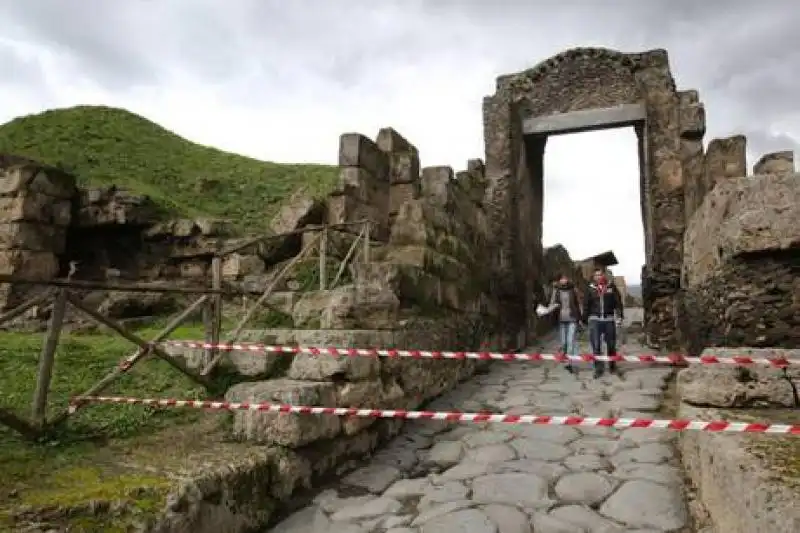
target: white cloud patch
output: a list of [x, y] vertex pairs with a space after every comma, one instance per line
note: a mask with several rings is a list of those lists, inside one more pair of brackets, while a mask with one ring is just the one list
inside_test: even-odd
[[[630, 52], [666, 47], [679, 88], [698, 88], [707, 108], [709, 138], [742, 132], [750, 137], [751, 161], [763, 152], [797, 147], [800, 136], [800, 117], [795, 110], [800, 58], [800, 12], [785, 0], [680, 2], [628, 0], [601, 3], [582, 0], [533, 2], [466, 0], [350, 0], [346, 2], [243, 0], [225, 3], [214, 0], [131, 0], [127, 2], [40, 0], [0, 0], [5, 35], [0, 40], [0, 71], [2, 75], [0, 121], [50, 108], [82, 104], [104, 104], [129, 108], [195, 141], [268, 160], [335, 163], [339, 133], [355, 130], [370, 135], [391, 124], [419, 147], [424, 165], [449, 164], [460, 170], [468, 158], [483, 156], [481, 98], [493, 92], [495, 76], [528, 68], [562, 50], [576, 46], [602, 46]], [[636, 182], [636, 148], [613, 132], [551, 140], [547, 149], [547, 182], [579, 180], [577, 197], [569, 197], [581, 214], [595, 184], [604, 183], [627, 199], [612, 222], [624, 221], [599, 248], [612, 248], [619, 253], [625, 275], [638, 280], [642, 236], [637, 194], [627, 186]], [[559, 235], [552, 217], [564, 202], [558, 188], [546, 197], [548, 239], [563, 240], [574, 256], [593, 253], [598, 236], [588, 230]], [[588, 218], [578, 226], [592, 227]]]

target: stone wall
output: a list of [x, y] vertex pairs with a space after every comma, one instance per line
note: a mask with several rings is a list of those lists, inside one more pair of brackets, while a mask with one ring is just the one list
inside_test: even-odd
[[[46, 280], [55, 277], [61, 269], [59, 258], [65, 253], [67, 228], [72, 220], [72, 202], [77, 193], [73, 177], [55, 168], [42, 166], [21, 158], [3, 156], [0, 160], [0, 273], [38, 280]], [[36, 288], [17, 286], [2, 285], [0, 300], [5, 308], [19, 305], [26, 295], [36, 292]]]
[[[782, 436], [774, 434], [716, 433], [690, 431], [681, 433], [679, 440], [687, 476], [709, 516], [714, 531], [736, 533], [762, 531], [790, 533], [800, 530], [800, 512], [794, 503], [797, 497], [797, 454], [800, 450], [796, 436]], [[744, 422], [796, 424], [798, 374], [790, 368], [788, 372], [764, 366], [738, 367], [730, 365], [697, 365], [680, 371], [677, 380], [677, 394], [681, 401], [678, 413], [679, 418], [697, 420], [732, 420]], [[800, 350], [793, 350], [714, 347], [701, 354], [726, 357], [747, 356], [758, 358], [799, 358]]]
[[[723, 177], [718, 179], [692, 218], [686, 232], [681, 305], [681, 327], [684, 344], [694, 352], [708, 346], [760, 346], [793, 347], [800, 345], [800, 227], [800, 174], [789, 173], [783, 156], [779, 173], [740, 177]], [[728, 160], [728, 174], [743, 171], [743, 141], [727, 142], [733, 155], [719, 158], [717, 164], [723, 168], [723, 161]], [[709, 148], [709, 160], [715, 153]]]

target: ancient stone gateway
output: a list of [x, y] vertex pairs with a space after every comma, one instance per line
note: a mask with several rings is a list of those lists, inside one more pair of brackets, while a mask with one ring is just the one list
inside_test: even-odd
[[[530, 342], [534, 323], [535, 285], [542, 262], [543, 158], [548, 136], [633, 125], [637, 134], [640, 165], [641, 210], [645, 234], [646, 263], [642, 275], [646, 327], [651, 345], [668, 346], [675, 342], [675, 295], [680, 285], [683, 236], [687, 214], [685, 195], [694, 209], [704, 178], [702, 137], [705, 132], [705, 113], [696, 91], [677, 92], [669, 66], [667, 51], [659, 50], [630, 54], [599, 48], [578, 48], [561, 53], [526, 71], [498, 77], [495, 95], [485, 97], [483, 105], [486, 173], [489, 186], [486, 197], [493, 234], [497, 236], [493, 257], [493, 270], [507, 323], [514, 323]], [[588, 231], [603, 220], [584, 220]], [[691, 194], [687, 193], [684, 183], [690, 183]]]

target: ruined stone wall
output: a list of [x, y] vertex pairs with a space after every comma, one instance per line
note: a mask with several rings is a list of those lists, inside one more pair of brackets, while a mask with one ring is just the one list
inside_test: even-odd
[[[73, 177], [55, 168], [42, 166], [21, 158], [3, 157], [0, 166], [0, 273], [38, 280], [46, 280], [55, 277], [61, 268], [59, 258], [65, 251], [67, 228], [72, 220], [72, 202], [77, 193]], [[0, 291], [0, 306], [5, 309], [16, 306], [28, 295], [37, 291], [36, 287], [3, 285]]]
[[[782, 172], [744, 177], [725, 177], [718, 180], [690, 221], [685, 238], [685, 248], [681, 326], [684, 344], [695, 353], [707, 346], [757, 346], [796, 347], [800, 342], [800, 225], [800, 174]], [[730, 167], [731, 171], [741, 168], [740, 147], [745, 143], [737, 141], [734, 162]]]
[[539, 280], [541, 275], [541, 232], [543, 193], [542, 189], [544, 138], [524, 139], [519, 123], [525, 118], [644, 102], [648, 118], [641, 132], [645, 167], [641, 182], [648, 265], [644, 272], [648, 289], [645, 304], [648, 309], [647, 327], [651, 344], [662, 347], [675, 341], [674, 298], [679, 288], [685, 215], [684, 174], [700, 175], [704, 113], [695, 92], [677, 93], [665, 50], [654, 50], [639, 54], [624, 54], [604, 49], [574, 49], [558, 55], [532, 69], [498, 78], [496, 94], [484, 99], [484, 133], [488, 184], [486, 202], [492, 235], [496, 238], [491, 261], [493, 275], [502, 282], [494, 290], [503, 305], [504, 320], [523, 330], [529, 329], [532, 309], [527, 300], [528, 280]]

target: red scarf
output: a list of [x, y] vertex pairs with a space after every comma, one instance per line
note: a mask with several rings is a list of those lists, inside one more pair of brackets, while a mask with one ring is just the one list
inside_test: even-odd
[[597, 286], [598, 294], [602, 296], [605, 293], [608, 286], [608, 282], [607, 279], [603, 278], [599, 280]]

